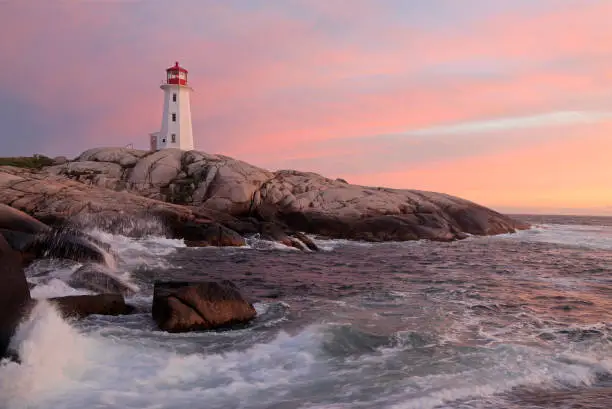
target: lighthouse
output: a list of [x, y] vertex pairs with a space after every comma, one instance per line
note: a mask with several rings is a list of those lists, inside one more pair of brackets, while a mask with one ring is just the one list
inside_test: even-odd
[[176, 62], [174, 66], [166, 69], [166, 78], [162, 83], [160, 87], [164, 92], [163, 114], [161, 126], [161, 131], [150, 134], [150, 145], [152, 151], [168, 148], [177, 148], [183, 150], [194, 150], [190, 104], [190, 93], [194, 90], [189, 86], [188, 79], [188, 71]]

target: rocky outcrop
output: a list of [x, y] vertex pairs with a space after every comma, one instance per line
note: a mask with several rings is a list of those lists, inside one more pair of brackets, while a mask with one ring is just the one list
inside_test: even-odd
[[205, 204], [207, 208], [231, 214], [242, 214], [249, 211], [253, 196], [262, 184], [273, 177], [273, 173], [225, 156], [208, 154], [195, 151], [186, 152], [175, 149], [168, 149], [152, 152], [121, 148], [96, 148], [83, 153], [74, 161], [63, 165], [47, 167], [47, 171], [53, 174], [66, 176], [84, 183], [119, 190], [127, 190], [149, 198], [161, 200], [170, 203], [199, 206]]
[[235, 285], [229, 281], [217, 282], [201, 282], [197, 283], [181, 282], [166, 282], [156, 281], [154, 287], [154, 294], [152, 312], [153, 318], [161, 330], [169, 332], [182, 332], [206, 330], [231, 327], [240, 324], [246, 323], [256, 316], [256, 312], [253, 306], [245, 300]]
[[103, 223], [105, 227], [121, 225], [128, 218], [155, 218], [167, 227], [167, 235], [178, 238], [184, 238], [189, 245], [244, 245], [243, 236], [256, 235], [302, 249], [317, 248], [306, 236], [296, 236], [297, 231], [335, 238], [377, 241], [426, 239], [448, 241], [464, 238], [469, 234], [480, 235], [510, 233], [529, 226], [470, 201], [441, 193], [352, 185], [343, 180], [326, 178], [318, 174], [285, 170], [271, 172], [225, 156], [171, 149], [152, 152], [121, 148], [97, 148], [85, 152], [73, 161], [36, 171], [0, 166], [0, 202], [25, 211], [38, 219], [51, 224], [77, 223], [81, 220]]
[[[99, 223], [108, 228], [115, 226], [120, 229], [125, 223], [126, 219], [152, 218], [169, 227], [173, 236], [195, 240], [203, 240], [202, 235], [194, 234], [192, 226], [196, 224], [202, 232], [208, 230], [204, 238], [210, 242], [214, 241], [211, 232], [220, 225], [216, 221], [227, 223], [237, 222], [233, 216], [204, 208], [198, 208], [167, 203], [123, 191], [116, 191], [97, 186], [93, 182], [89, 183], [73, 180], [66, 175], [59, 176], [46, 172], [35, 172], [13, 167], [0, 167], [0, 202], [25, 212], [48, 224], [58, 226], [75, 225], [79, 227]], [[222, 232], [238, 236], [235, 232], [228, 232], [226, 227]], [[222, 237], [217, 242], [226, 240]]]
[[134, 307], [126, 304], [122, 295], [118, 294], [102, 294], [98, 295], [89, 295], [69, 296], [53, 298], [47, 300], [55, 305], [64, 317], [77, 318], [83, 318], [93, 314], [104, 315], [124, 315], [129, 314], [134, 311]]
[[492, 210], [463, 199], [440, 193], [352, 185], [341, 179], [333, 180], [314, 173], [287, 170], [271, 172], [225, 156], [192, 151], [187, 152], [171, 149], [154, 152], [112, 148], [99, 148], [84, 152], [75, 161], [62, 165], [47, 167], [45, 171], [51, 175], [67, 177], [85, 184], [108, 188], [118, 192], [131, 192], [140, 196], [174, 204], [186, 205], [200, 212], [223, 214], [226, 220], [210, 217], [224, 226], [243, 234], [265, 234], [266, 224], [273, 223], [288, 237], [278, 241], [299, 246], [293, 233], [300, 231], [332, 237], [374, 241], [427, 239], [445, 241], [460, 239], [468, 234], [481, 235], [508, 233], [528, 226]]

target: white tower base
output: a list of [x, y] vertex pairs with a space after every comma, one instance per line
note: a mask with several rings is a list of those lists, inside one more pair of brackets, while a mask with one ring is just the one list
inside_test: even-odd
[[[174, 84], [162, 84], [160, 88], [164, 91], [164, 104], [161, 129], [159, 132], [152, 134], [151, 148], [156, 150], [168, 148], [177, 148], [183, 150], [194, 150], [190, 104], [190, 94], [193, 89], [189, 86]], [[153, 146], [153, 137], [156, 141], [156, 147]]]

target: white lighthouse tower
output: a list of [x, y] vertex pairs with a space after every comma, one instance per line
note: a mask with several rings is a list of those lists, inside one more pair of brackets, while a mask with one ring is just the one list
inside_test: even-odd
[[189, 86], [187, 77], [188, 71], [182, 67], [176, 61], [175, 65], [166, 70], [167, 75], [165, 80], [160, 87], [164, 92], [164, 103], [161, 130], [151, 134], [150, 144], [153, 151], [166, 148], [176, 148], [184, 150], [194, 150], [190, 104], [190, 92], [194, 90]]

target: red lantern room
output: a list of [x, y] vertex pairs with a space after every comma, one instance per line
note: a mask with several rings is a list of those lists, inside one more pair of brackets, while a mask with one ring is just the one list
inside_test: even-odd
[[180, 66], [178, 60], [173, 67], [167, 68], [167, 84], [171, 84], [187, 86], [187, 77], [188, 71]]

